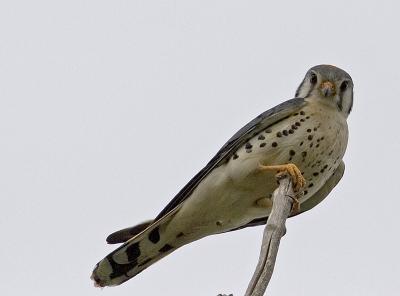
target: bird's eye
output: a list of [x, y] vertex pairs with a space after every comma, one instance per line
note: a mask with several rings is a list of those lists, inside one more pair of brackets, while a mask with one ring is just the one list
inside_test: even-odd
[[312, 72], [310, 75], [310, 83], [315, 84], [316, 84], [318, 79], [316, 74]]
[[347, 89], [349, 82], [347, 81], [343, 81], [340, 86], [341, 93], [342, 92], [343, 92]]

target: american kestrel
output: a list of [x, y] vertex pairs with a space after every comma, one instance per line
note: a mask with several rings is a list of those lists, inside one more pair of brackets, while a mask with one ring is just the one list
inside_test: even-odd
[[234, 134], [209, 162], [169, 203], [153, 220], [115, 232], [107, 238], [107, 243], [124, 243], [94, 266], [92, 278], [99, 287], [118, 285], [130, 279], [154, 263], [182, 246], [209, 235], [222, 233], [247, 227], [265, 224], [271, 209], [271, 196], [277, 185], [274, 171], [267, 168], [286, 168], [300, 182], [305, 179], [306, 183], [299, 195], [300, 210], [292, 215], [309, 210], [324, 199], [340, 180], [344, 172], [344, 164], [342, 160], [348, 142], [348, 129], [346, 120], [353, 106], [353, 83], [351, 77], [343, 70], [331, 65], [319, 65], [309, 69], [295, 94], [295, 98], [287, 101], [261, 114]]

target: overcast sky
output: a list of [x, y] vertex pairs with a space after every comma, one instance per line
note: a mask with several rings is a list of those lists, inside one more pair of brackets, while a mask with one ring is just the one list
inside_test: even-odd
[[398, 192], [400, 143], [400, 77], [399, 6], [398, 1], [223, 1], [8, 1], [2, 0], [0, 7], [0, 295], [119, 295], [216, 295], [221, 292], [243, 295], [257, 262], [263, 228], [259, 227], [206, 238], [180, 249], [121, 286], [101, 290], [94, 288], [89, 278], [94, 264], [114, 248], [105, 244], [105, 238], [110, 232], [154, 217], [167, 203], [209, 160], [233, 133], [258, 114], [292, 97], [307, 70], [314, 65], [324, 63], [337, 65], [350, 73], [355, 83], [354, 109], [348, 120], [350, 131], [349, 145], [345, 156], [346, 170], [344, 178], [326, 200], [313, 210], [288, 221], [288, 232], [282, 241], [274, 274], [268, 290], [269, 295], [386, 295], [398, 295], [400, 289], [399, 222], [400, 197]]

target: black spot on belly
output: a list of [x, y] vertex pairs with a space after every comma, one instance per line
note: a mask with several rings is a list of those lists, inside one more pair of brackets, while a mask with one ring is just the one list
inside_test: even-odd
[[295, 125], [299, 127], [300, 125], [301, 127], [301, 123], [299, 122], [295, 122]]
[[307, 129], [307, 132], [310, 133], [311, 133], [312, 130], [311, 129]]
[[137, 259], [140, 255], [141, 254], [139, 246], [139, 242], [137, 242], [127, 247], [126, 251], [127, 257], [129, 262], [137, 261]]
[[159, 227], [154, 228], [149, 234], [148, 237], [151, 242], [155, 244], [159, 242], [160, 238], [159, 229]]
[[276, 136], [278, 137], [282, 137], [282, 132], [278, 131], [280, 132], [277, 132]]
[[245, 148], [246, 149], [251, 149], [252, 147], [252, 145], [250, 143], [246, 143]]
[[310, 135], [306, 138], [311, 141], [313, 139], [313, 135]]
[[174, 248], [172, 247], [174, 246], [168, 245], [170, 244], [165, 244], [160, 250], [159, 248], [159, 252], [164, 253], [169, 251]]
[[264, 140], [265, 138], [265, 136], [261, 135], [259, 135], [258, 138], [258, 140]]
[[286, 130], [284, 130], [282, 131], [283, 135], [288, 136], [288, 131]]
[[318, 176], [320, 174], [318, 172], [314, 172], [313, 175], [314, 176]]
[[278, 146], [277, 142], [273, 142], [271, 145], [273, 146], [271, 147], [277, 147]]
[[300, 115], [305, 115], [305, 112], [304, 111], [300, 111]]
[[260, 144], [259, 147], [261, 147], [261, 148], [266, 146], [266, 143], [264, 142]]
[[291, 128], [289, 131], [289, 134], [293, 134], [294, 132], [293, 128], [292, 130]]
[[293, 150], [290, 150], [289, 153], [290, 157], [289, 160], [290, 162], [293, 158], [293, 156], [297, 153]]
[[235, 159], [239, 158], [238, 154], [235, 153], [233, 156], [233, 159]]

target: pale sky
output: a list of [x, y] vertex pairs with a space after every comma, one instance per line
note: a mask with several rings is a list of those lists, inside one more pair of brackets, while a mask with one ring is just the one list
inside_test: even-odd
[[346, 170], [344, 178], [326, 200], [313, 210], [287, 221], [288, 232], [282, 241], [273, 278], [267, 291], [268, 295], [324, 296], [337, 295], [399, 295], [399, 219], [400, 197], [395, 186], [399, 183], [400, 49], [399, 34], [400, 22], [398, 1], [227, 1], [64, 1], [0, 1], [0, 234], [0, 295], [83, 295], [87, 296], [160, 295], [216, 295], [220, 293], [243, 295], [257, 262], [263, 226], [206, 238], [180, 249], [121, 286], [101, 290], [94, 288], [89, 278], [94, 264], [115, 248], [105, 244], [105, 237], [113, 231], [155, 217], [168, 202], [210, 159], [232, 134], [260, 113], [292, 97], [307, 70], [314, 65], [324, 63], [337, 65], [351, 74], [355, 85], [354, 109], [348, 120], [350, 132], [349, 145], [345, 156]]

